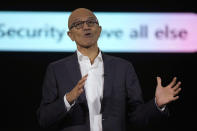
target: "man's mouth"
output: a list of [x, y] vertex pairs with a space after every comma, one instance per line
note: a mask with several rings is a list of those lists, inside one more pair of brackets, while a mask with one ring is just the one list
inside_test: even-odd
[[93, 33], [86, 33], [83, 35], [87, 38], [94, 36], [91, 34]]

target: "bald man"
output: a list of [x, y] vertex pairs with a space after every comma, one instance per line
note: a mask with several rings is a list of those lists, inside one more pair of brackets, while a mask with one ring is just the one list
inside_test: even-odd
[[169, 103], [178, 99], [177, 95], [180, 91], [180, 82], [176, 83], [176, 79], [175, 77], [168, 86], [162, 87], [161, 82], [161, 78], [157, 76], [157, 87], [155, 93], [155, 95], [152, 100], [146, 103], [143, 102], [141, 89], [134, 69], [131, 63], [123, 59], [107, 55], [99, 50], [97, 42], [102, 29], [97, 18], [90, 10], [83, 8], [78, 8], [71, 13], [68, 22], [69, 31], [67, 33], [71, 40], [76, 43], [77, 49], [73, 55], [54, 62], [50, 64], [47, 69], [43, 85], [42, 100], [37, 114], [39, 122], [42, 127], [55, 127], [55, 130], [68, 131], [123, 131], [127, 130], [126, 125], [128, 123], [132, 126], [146, 126], [162, 119], [169, 115], [166, 106]]

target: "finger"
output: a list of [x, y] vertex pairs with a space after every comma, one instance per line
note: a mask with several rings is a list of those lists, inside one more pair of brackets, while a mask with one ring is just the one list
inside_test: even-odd
[[79, 91], [79, 94], [81, 94], [84, 90], [82, 87]]
[[174, 93], [174, 95], [177, 95], [181, 90], [181, 88], [178, 88]]
[[87, 78], [88, 74], [86, 74], [86, 75], [82, 77], [80, 81], [77, 83], [79, 84], [83, 83]]
[[158, 86], [162, 86], [161, 83], [161, 78], [159, 77], [157, 77], [157, 84]]
[[83, 78], [88, 76], [88, 74], [86, 74], [86, 75], [81, 78]]
[[175, 92], [179, 87], [180, 87], [181, 83], [182, 82], [178, 82], [173, 88]]
[[79, 81], [81, 82], [78, 83], [79, 86], [84, 84], [86, 80], [87, 79], [83, 79]]
[[177, 79], [175, 76], [169, 85], [171, 87], [176, 83], [176, 79]]
[[83, 83], [78, 84], [78, 89], [80, 89], [84, 87], [85, 83], [85, 81], [81, 82]]
[[172, 100], [174, 101], [178, 99], [179, 97], [180, 96], [175, 96]]

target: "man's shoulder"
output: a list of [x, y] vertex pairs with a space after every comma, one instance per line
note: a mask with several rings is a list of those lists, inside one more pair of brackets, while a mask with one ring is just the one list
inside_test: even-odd
[[128, 65], [130, 65], [133, 64], [129, 61], [123, 58], [116, 56], [110, 55], [105, 53], [103, 54], [104, 60], [106, 58], [113, 62], [115, 64]]
[[71, 55], [65, 57], [57, 60], [50, 63], [49, 62], [49, 66], [59, 66], [64, 65], [70, 62], [70, 61], [74, 61], [72, 60], [76, 57], [75, 54], [71, 54]]

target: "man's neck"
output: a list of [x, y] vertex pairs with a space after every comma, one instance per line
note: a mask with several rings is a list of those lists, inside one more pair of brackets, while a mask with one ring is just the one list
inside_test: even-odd
[[98, 56], [99, 52], [99, 48], [97, 46], [88, 48], [79, 47], [79, 45], [77, 48], [79, 52], [85, 56], [89, 56], [88, 57], [90, 60], [92, 65], [94, 61], [97, 56]]

